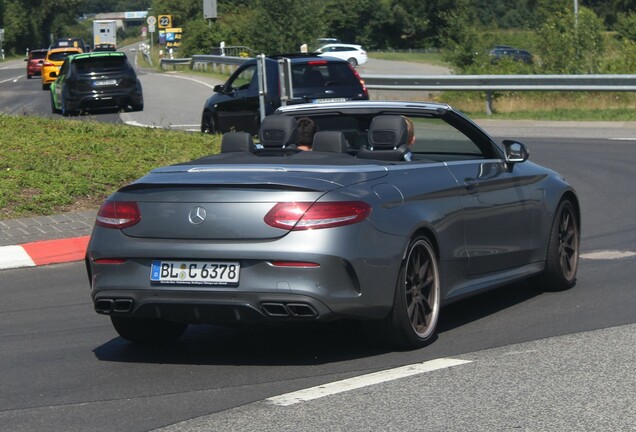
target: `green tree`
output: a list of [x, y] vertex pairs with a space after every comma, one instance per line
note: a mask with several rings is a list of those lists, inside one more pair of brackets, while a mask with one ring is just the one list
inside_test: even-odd
[[172, 23], [174, 27], [185, 27], [188, 21], [192, 20], [201, 19], [203, 16], [203, 6], [201, 0], [182, 0], [178, 1], [168, 0], [152, 0], [152, 14], [156, 16], [159, 15], [172, 15]]
[[602, 33], [604, 29], [602, 21], [590, 9], [581, 8], [576, 19], [572, 10], [562, 11], [549, 18], [539, 31], [539, 38], [542, 42], [540, 48], [543, 72], [547, 73], [568, 74], [577, 74], [598, 73], [600, 69], [603, 47]]
[[[387, 48], [390, 36], [386, 25], [391, 22], [391, 0], [351, 0], [347, 3], [347, 7], [341, 7], [341, 0], [328, 0], [325, 5], [324, 25], [326, 30], [318, 37], [334, 37], [339, 39], [344, 43], [362, 44], [366, 48]], [[330, 12], [337, 11], [337, 13]]]
[[456, 73], [465, 73], [479, 64], [483, 64], [487, 61], [485, 51], [485, 43], [482, 37], [482, 33], [476, 23], [476, 18], [473, 11], [466, 9], [458, 9], [454, 11], [446, 13], [444, 19], [447, 25], [443, 32], [440, 42], [444, 49], [444, 55], [447, 61], [452, 64]]
[[302, 2], [295, 0], [257, 0], [253, 26], [249, 31], [249, 45], [257, 50], [267, 54], [290, 52], [298, 52], [301, 44], [310, 44], [324, 32], [323, 18], [324, 4], [322, 0], [306, 0]]
[[617, 19], [616, 23], [613, 28], [617, 31], [621, 38], [633, 41], [636, 41], [636, 12], [631, 12], [629, 13], [621, 13], [617, 15]]

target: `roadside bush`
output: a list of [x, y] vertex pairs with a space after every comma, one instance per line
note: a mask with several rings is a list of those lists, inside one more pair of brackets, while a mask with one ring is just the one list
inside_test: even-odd
[[601, 20], [590, 10], [586, 8], [580, 8], [578, 19], [569, 11], [564, 11], [551, 16], [539, 30], [538, 37], [541, 41], [540, 54], [542, 63], [541, 72], [549, 74], [588, 74], [599, 73], [603, 54], [603, 25]]

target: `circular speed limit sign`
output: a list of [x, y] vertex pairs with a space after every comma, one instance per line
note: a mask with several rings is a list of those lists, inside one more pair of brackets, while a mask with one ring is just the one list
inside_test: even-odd
[[172, 26], [171, 23], [171, 16], [169, 15], [159, 15], [158, 18], [158, 27], [161, 28], [168, 28]]
[[148, 25], [153, 26], [156, 24], [156, 18], [153, 16], [149, 16], [146, 21]]

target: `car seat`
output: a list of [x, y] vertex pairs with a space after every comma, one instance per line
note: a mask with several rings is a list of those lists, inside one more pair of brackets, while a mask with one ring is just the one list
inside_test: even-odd
[[405, 156], [411, 152], [407, 146], [408, 132], [407, 123], [403, 117], [398, 115], [381, 115], [373, 118], [369, 127], [368, 136], [368, 146], [363, 146], [358, 150], [357, 157], [364, 159], [374, 159], [394, 161], [405, 160]]

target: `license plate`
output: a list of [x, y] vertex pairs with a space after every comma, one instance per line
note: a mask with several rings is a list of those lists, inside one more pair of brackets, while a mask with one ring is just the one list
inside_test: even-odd
[[344, 102], [348, 100], [345, 98], [322, 98], [320, 99], [315, 99], [314, 98], [313, 103], [321, 103], [340, 102]]
[[166, 284], [199, 285], [238, 285], [239, 280], [240, 266], [239, 262], [182, 261], [175, 261], [153, 260], [152, 263], [150, 277], [151, 282]]
[[108, 86], [115, 85], [117, 84], [117, 80], [113, 79], [109, 80], [97, 80], [93, 82], [94, 86]]

